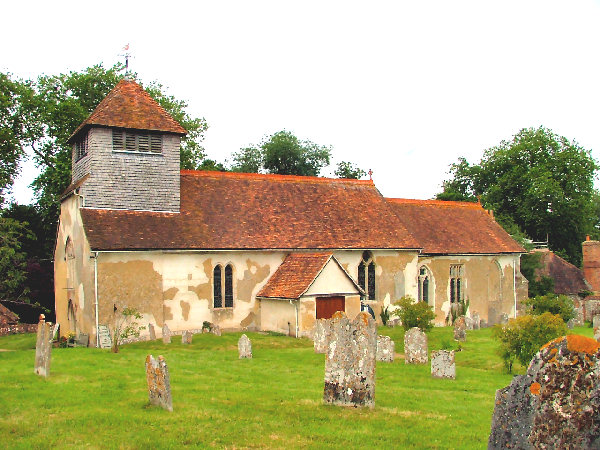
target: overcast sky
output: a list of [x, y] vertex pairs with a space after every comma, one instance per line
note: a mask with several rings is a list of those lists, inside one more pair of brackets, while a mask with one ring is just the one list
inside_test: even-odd
[[[4, 2], [0, 44], [0, 70], [22, 78], [77, 71], [102, 62], [107, 68], [122, 60], [123, 46], [130, 43], [131, 67], [145, 83], [158, 79], [174, 97], [188, 101], [190, 115], [205, 117], [210, 126], [204, 144], [208, 157], [221, 161], [248, 144], [259, 144], [264, 136], [286, 128], [302, 139], [333, 147], [334, 163], [346, 159], [366, 170], [372, 169], [377, 187], [387, 197], [430, 198], [440, 191], [450, 164], [460, 156], [477, 163], [485, 149], [509, 139], [522, 128], [545, 126], [593, 151], [594, 158], [600, 159], [600, 1], [583, 0], [499, 1], [295, 1], [174, 1], [32, 2], [24, 0]], [[30, 198], [25, 187], [34, 174], [28, 166], [14, 192], [21, 203]]]

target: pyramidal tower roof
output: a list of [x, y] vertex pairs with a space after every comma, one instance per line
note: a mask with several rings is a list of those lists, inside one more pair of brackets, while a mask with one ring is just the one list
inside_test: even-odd
[[138, 84], [132, 80], [122, 79], [100, 103], [92, 113], [75, 131], [69, 138], [68, 143], [72, 142], [83, 130], [95, 125], [100, 126], [155, 131], [186, 135], [186, 130], [175, 120]]

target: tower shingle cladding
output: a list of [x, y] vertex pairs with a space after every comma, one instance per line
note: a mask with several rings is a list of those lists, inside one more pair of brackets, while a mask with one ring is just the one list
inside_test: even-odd
[[73, 160], [73, 184], [86, 175], [90, 175], [80, 190], [80, 194], [84, 196], [84, 206], [92, 208], [180, 212], [180, 137], [172, 134], [162, 134], [162, 154], [134, 152], [115, 152], [112, 148], [112, 129], [101, 127], [91, 127], [88, 133], [88, 154], [77, 161]]

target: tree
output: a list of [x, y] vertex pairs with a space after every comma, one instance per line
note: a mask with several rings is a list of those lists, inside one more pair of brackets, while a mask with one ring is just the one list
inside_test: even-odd
[[246, 173], [259, 173], [263, 166], [263, 153], [261, 148], [253, 147], [240, 148], [240, 151], [232, 154], [232, 158], [233, 162], [232, 167], [232, 171]]
[[26, 256], [21, 250], [21, 241], [25, 238], [32, 238], [31, 233], [28, 229], [26, 223], [22, 223], [13, 219], [0, 217], [0, 300], [3, 301], [24, 303], [29, 301], [28, 295], [29, 289], [25, 286], [26, 274]]
[[545, 128], [524, 128], [509, 141], [503, 141], [497, 146], [486, 150], [480, 164], [470, 165], [463, 157], [450, 167], [451, 179], [444, 182], [444, 190], [437, 199], [473, 200], [479, 196], [486, 208], [494, 210], [497, 221], [508, 230], [520, 230], [534, 240], [541, 241], [548, 238], [550, 249], [565, 255], [568, 261], [579, 266], [581, 259], [581, 243], [587, 234], [593, 232], [598, 221], [593, 183], [598, 166], [590, 151]]
[[350, 162], [343, 161], [338, 163], [337, 167], [334, 173], [336, 177], [340, 178], [349, 179], [359, 179], [365, 176], [366, 172]]

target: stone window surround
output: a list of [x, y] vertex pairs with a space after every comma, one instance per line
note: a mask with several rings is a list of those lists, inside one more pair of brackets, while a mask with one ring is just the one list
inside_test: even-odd
[[376, 266], [374, 262], [374, 257], [370, 251], [363, 252], [361, 260], [358, 267], [358, 284], [367, 294], [367, 298], [364, 300], [372, 301], [376, 301]]
[[[213, 268], [212, 287], [212, 309], [233, 309], [235, 296], [233, 283], [234, 279], [234, 267], [232, 263], [228, 263], [224, 265], [219, 263]], [[219, 268], [219, 297], [215, 296], [216, 287], [215, 284], [215, 271]], [[232, 272], [229, 278], [226, 273], [228, 269]], [[218, 299], [219, 306], [215, 306], [215, 300]]]
[[421, 302], [422, 301], [431, 304], [431, 295], [432, 277], [432, 273], [426, 265], [419, 266], [418, 283], [418, 301]]
[[451, 264], [449, 270], [450, 277], [449, 280], [449, 295], [450, 303], [457, 303], [464, 300], [465, 283], [464, 281], [465, 273], [464, 268], [464, 264]]

